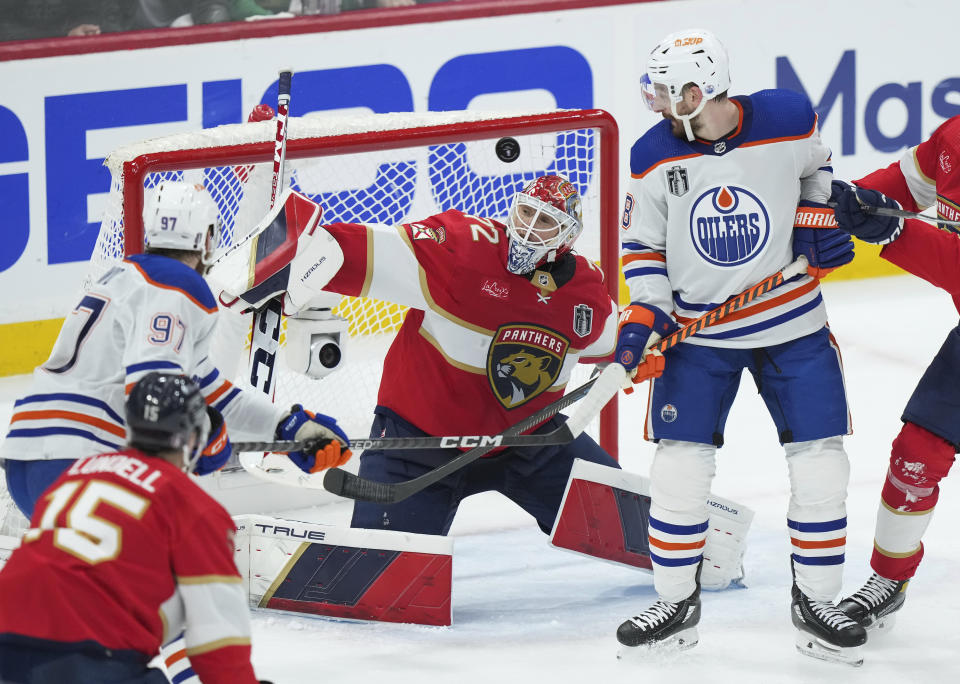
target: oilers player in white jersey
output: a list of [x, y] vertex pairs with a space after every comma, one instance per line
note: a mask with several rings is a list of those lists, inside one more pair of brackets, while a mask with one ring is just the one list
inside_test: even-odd
[[[145, 253], [129, 257], [109, 270], [85, 292], [67, 318], [47, 362], [36, 369], [27, 394], [15, 402], [8, 433], [0, 448], [9, 493], [19, 508], [29, 519], [39, 496], [77, 459], [120, 449], [127, 439], [123, 417], [126, 394], [143, 376], [156, 371], [186, 374], [197, 380], [208, 406], [210, 440], [193, 472], [202, 475], [223, 467], [230, 454], [229, 437], [253, 441], [329, 439], [316, 453], [292, 452], [289, 457], [307, 471], [342, 465], [350, 456], [346, 437], [333, 418], [300, 409], [276, 406], [259, 394], [243, 391], [221, 375], [209, 354], [218, 314], [217, 303], [203, 276], [210, 262], [218, 234], [219, 214], [216, 203], [203, 187], [188, 183], [165, 181], [146, 191], [144, 209]], [[185, 669], [177, 677], [185, 681], [193, 670]]]
[[146, 253], [129, 257], [106, 272], [82, 297], [66, 319], [48, 361], [36, 369], [28, 393], [15, 402], [9, 430], [0, 449], [10, 495], [28, 518], [38, 497], [74, 460], [123, 446], [127, 432], [122, 418], [126, 393], [141, 377], [153, 371], [176, 372], [197, 378], [210, 409], [211, 443], [195, 470], [201, 474], [220, 468], [229, 457], [224, 418], [232, 438], [259, 441], [318, 437], [333, 440], [317, 454], [292, 454], [293, 459], [326, 466], [343, 464], [350, 452], [339, 448], [348, 441], [332, 417], [276, 406], [258, 394], [242, 391], [221, 375], [208, 354], [218, 314], [217, 302], [203, 277], [212, 255], [219, 223], [217, 206], [205, 188], [188, 183], [165, 181], [146, 192], [144, 215]]
[[622, 230], [622, 262], [631, 302], [621, 316], [616, 359], [630, 370], [656, 340], [782, 268], [803, 253], [810, 262], [808, 273], [783, 284], [740, 311], [665, 353], [665, 373], [652, 381], [644, 436], [658, 443], [652, 467], [649, 538], [658, 602], [622, 624], [616, 633], [626, 655], [632, 647], [677, 644], [682, 648], [696, 645], [700, 607], [699, 573], [708, 517], [706, 502], [714, 472], [716, 451], [724, 443], [724, 425], [744, 369], [750, 370], [786, 452], [791, 484], [788, 524], [792, 545], [792, 615], [800, 651], [821, 658], [859, 664], [858, 648], [867, 640], [864, 630], [838, 610], [834, 602], [841, 588], [846, 522], [845, 501], [849, 467], [842, 440], [850, 429], [839, 351], [828, 329], [818, 278], [853, 259], [852, 242], [837, 227], [827, 203], [831, 181], [830, 152], [820, 140], [815, 113], [806, 97], [786, 90], [764, 90], [748, 96], [728, 97], [729, 71], [726, 49], [709, 31], [693, 29], [668, 35], [649, 55], [641, 87], [647, 107], [664, 118], [634, 143]]

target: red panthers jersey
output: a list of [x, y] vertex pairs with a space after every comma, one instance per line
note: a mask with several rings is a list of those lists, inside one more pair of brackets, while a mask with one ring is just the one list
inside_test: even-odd
[[149, 658], [183, 630], [190, 662], [204, 684], [257, 683], [250, 662], [250, 624], [247, 597], [234, 561], [234, 523], [226, 511], [179, 469], [163, 460], [131, 449], [83, 458], [75, 462], [38, 500], [29, 531], [0, 574], [0, 640], [30, 638], [62, 648], [62, 643], [95, 642], [109, 649], [139, 651]]
[[[955, 221], [960, 220], [960, 114], [945, 121], [928, 140], [909, 150], [901, 160], [884, 169], [878, 170], [855, 182], [859, 186], [878, 190], [897, 201], [907, 210], [918, 211], [935, 205], [938, 217]], [[907, 220], [899, 238], [882, 249], [881, 257], [949, 292], [960, 312], [960, 237], [952, 230], [939, 230], [934, 226], [919, 220]]]
[[398, 226], [343, 224], [326, 226], [344, 251], [344, 265], [325, 289], [347, 295], [371, 297], [411, 307], [386, 357], [377, 402], [429, 434], [496, 434], [560, 397], [575, 365], [582, 357], [603, 358], [613, 353], [616, 339], [616, 307], [608, 293], [601, 269], [585, 258], [571, 254], [525, 277], [506, 271], [508, 240], [503, 223], [450, 210], [423, 220]]

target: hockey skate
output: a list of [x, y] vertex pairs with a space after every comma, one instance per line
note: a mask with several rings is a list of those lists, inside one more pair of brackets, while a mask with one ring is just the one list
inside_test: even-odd
[[801, 653], [819, 659], [858, 666], [862, 665], [863, 660], [860, 647], [866, 642], [867, 637], [865, 629], [849, 617], [831, 602], [823, 602], [810, 599], [794, 583], [792, 589], [792, 604], [791, 609], [792, 621], [797, 629], [796, 646]]
[[839, 603], [839, 609], [852, 619], [868, 630], [886, 631], [895, 625], [895, 612], [901, 608], [905, 600], [905, 593], [909, 580], [900, 581], [887, 579], [874, 572], [861, 589]]
[[618, 659], [633, 654], [638, 647], [647, 647], [659, 649], [686, 650], [696, 645], [699, 639], [696, 627], [699, 621], [701, 609], [700, 591], [699, 587], [687, 598], [677, 603], [673, 603], [660, 600], [639, 615], [631, 618], [621, 624], [617, 631], [617, 639], [622, 646], [618, 653]]

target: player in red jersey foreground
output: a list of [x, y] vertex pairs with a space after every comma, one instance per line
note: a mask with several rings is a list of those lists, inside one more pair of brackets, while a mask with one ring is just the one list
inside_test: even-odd
[[189, 478], [208, 436], [208, 410], [199, 386], [185, 376], [152, 372], [140, 380], [128, 395], [125, 418], [131, 437], [125, 450], [78, 459], [38, 500], [29, 530], [0, 575], [0, 680], [6, 684], [109, 684], [164, 684], [165, 674], [147, 666], [162, 644], [182, 631], [193, 668], [205, 684], [257, 683], [250, 661], [250, 625], [247, 598], [233, 556], [235, 527], [228, 513]]
[[[874, 572], [862, 588], [839, 605], [841, 609], [866, 627], [892, 627], [894, 613], [903, 605], [906, 589], [923, 556], [922, 536], [929, 524], [939, 495], [939, 481], [948, 474], [960, 444], [960, 326], [952, 329], [910, 397], [902, 417], [904, 424], [894, 441], [877, 517], [871, 566]], [[833, 183], [838, 227], [867, 242], [882, 245], [881, 257], [950, 293], [960, 312], [960, 235], [918, 220], [879, 216], [864, 209], [863, 205], [918, 211], [936, 205], [938, 218], [960, 220], [960, 115], [944, 122], [929, 139], [910, 149], [902, 160], [856, 181], [856, 189], [844, 183]]]

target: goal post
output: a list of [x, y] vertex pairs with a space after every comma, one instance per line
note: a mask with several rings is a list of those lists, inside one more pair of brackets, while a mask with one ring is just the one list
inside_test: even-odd
[[[492, 218], [504, 218], [512, 196], [532, 179], [547, 172], [568, 178], [583, 195], [584, 229], [575, 249], [602, 266], [611, 297], [619, 299], [619, 227], [618, 130], [613, 117], [602, 109], [531, 112], [451, 112], [344, 115], [328, 113], [289, 118], [284, 182], [324, 207], [323, 222], [383, 223], [390, 225], [414, 221], [453, 208]], [[145, 191], [165, 178], [203, 183], [218, 205], [222, 227], [218, 247], [223, 250], [246, 235], [269, 210], [269, 170], [274, 156], [274, 125], [270, 121], [229, 125], [139, 142], [114, 151], [105, 162], [112, 174], [112, 184], [87, 283], [124, 256], [143, 252], [142, 211]], [[353, 438], [366, 436], [374, 405], [383, 352], [404, 317], [402, 308], [381, 302], [343, 298], [331, 307], [333, 316], [348, 325], [349, 346], [345, 349], [343, 366], [319, 381], [285, 371], [278, 384], [277, 401], [285, 401], [284, 391], [298, 401], [327, 392], [337, 377], [352, 384], [361, 374], [370, 394], [354, 407], [330, 406], [329, 410]], [[588, 429], [608, 452], [617, 456], [617, 411], [615, 400], [603, 411], [598, 425]], [[587, 374], [581, 371], [569, 381], [572, 388], [582, 383]], [[311, 408], [323, 410], [326, 402], [318, 401]], [[339, 411], [356, 413], [344, 421]], [[241, 353], [243, 341], [230, 343]]]

